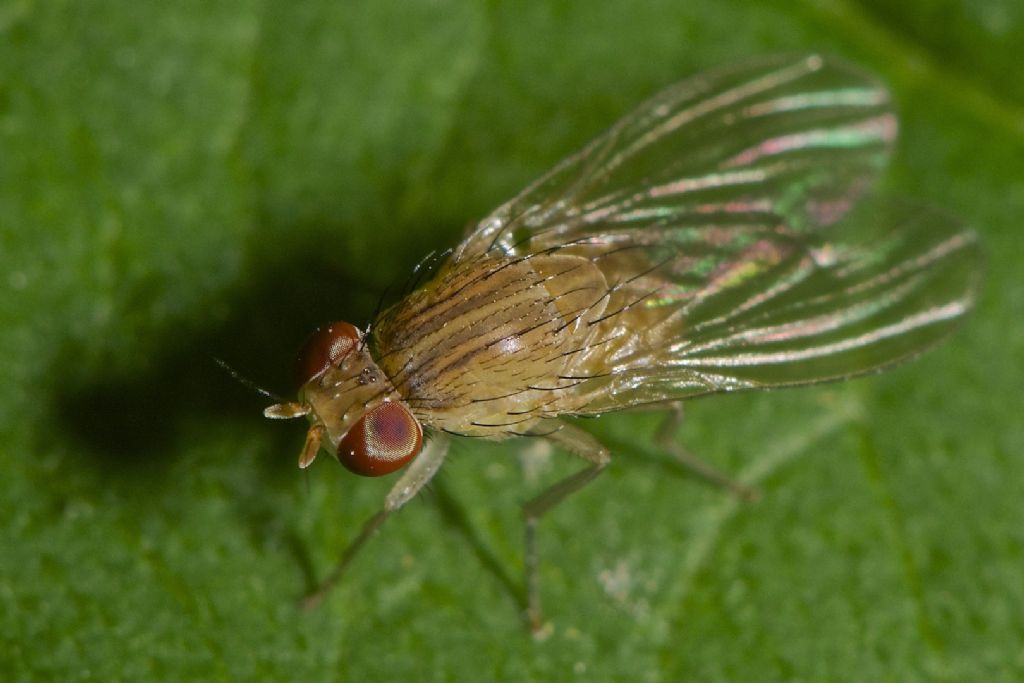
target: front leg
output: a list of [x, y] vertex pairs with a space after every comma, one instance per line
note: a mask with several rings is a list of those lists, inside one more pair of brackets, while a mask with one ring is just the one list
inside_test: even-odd
[[342, 577], [356, 555], [392, 513], [400, 508], [415, 496], [433, 477], [440, 467], [448, 451], [448, 436], [442, 433], [434, 435], [390, 490], [385, 499], [383, 509], [367, 520], [359, 534], [346, 547], [337, 565], [318, 587], [303, 600], [303, 608], [310, 609], [318, 605]]
[[531, 629], [535, 634], [541, 630], [541, 610], [538, 580], [538, 557], [536, 545], [536, 526], [541, 517], [571, 494], [581, 489], [598, 475], [610, 463], [610, 452], [586, 431], [560, 421], [558, 429], [542, 436], [590, 463], [588, 467], [557, 482], [523, 505], [525, 525], [525, 577], [527, 593], [527, 615]]

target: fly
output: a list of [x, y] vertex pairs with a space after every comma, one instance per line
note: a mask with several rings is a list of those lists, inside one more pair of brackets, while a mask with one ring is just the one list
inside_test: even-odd
[[[298, 463], [304, 469], [324, 450], [356, 474], [376, 476], [405, 471], [309, 601], [315, 604], [334, 585], [372, 534], [431, 480], [445, 459], [450, 435], [496, 440], [523, 437], [544, 438], [586, 462], [586, 468], [556, 483], [525, 504], [527, 615], [534, 630], [541, 626], [535, 528], [545, 513], [595, 478], [609, 464], [610, 452], [589, 433], [562, 419], [632, 408], [678, 408], [682, 400], [713, 393], [817, 383], [871, 372], [917, 354], [944, 338], [971, 307], [979, 277], [976, 236], [945, 213], [910, 203], [860, 201], [888, 160], [898, 124], [886, 89], [869, 75], [830, 57], [768, 57], [702, 73], [663, 90], [477, 224], [423, 285], [383, 312], [365, 331], [342, 321], [316, 330], [297, 360], [298, 400], [266, 408], [267, 418], [306, 417], [311, 424]], [[689, 463], [706, 475], [744, 494], [745, 490], [703, 464]]]

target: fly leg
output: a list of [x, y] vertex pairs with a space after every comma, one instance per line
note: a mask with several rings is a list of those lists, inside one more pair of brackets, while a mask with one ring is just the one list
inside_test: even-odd
[[610, 462], [610, 452], [592, 436], [583, 430], [565, 423], [560, 423], [559, 429], [543, 436], [551, 441], [590, 463], [588, 467], [557, 482], [523, 505], [523, 512], [525, 523], [525, 576], [527, 595], [527, 615], [531, 629], [535, 634], [541, 630], [541, 610], [538, 577], [538, 557], [536, 543], [536, 529], [538, 521], [544, 514], [571, 494], [579, 490], [595, 478]]
[[429, 482], [439, 469], [448, 451], [448, 437], [440, 432], [434, 435], [421, 452], [411, 463], [386, 496], [383, 509], [367, 520], [359, 533], [344, 550], [338, 563], [327, 577], [303, 601], [303, 608], [311, 609], [318, 605], [343, 576], [354, 558], [367, 542], [378, 530], [392, 513], [400, 508], [410, 500]]
[[671, 409], [657, 431], [655, 437], [657, 444], [668, 452], [683, 466], [707, 482], [724, 489], [741, 499], [751, 501], [760, 497], [759, 490], [736, 481], [727, 474], [695, 456], [678, 443], [676, 437], [684, 416], [682, 401], [671, 404]]

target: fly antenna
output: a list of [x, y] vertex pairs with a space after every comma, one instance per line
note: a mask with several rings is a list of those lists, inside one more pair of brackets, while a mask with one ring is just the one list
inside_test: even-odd
[[277, 403], [286, 403], [285, 399], [257, 385], [253, 381], [242, 375], [220, 358], [214, 357], [214, 361], [223, 369], [231, 375], [231, 377], [243, 385], [261, 395]]

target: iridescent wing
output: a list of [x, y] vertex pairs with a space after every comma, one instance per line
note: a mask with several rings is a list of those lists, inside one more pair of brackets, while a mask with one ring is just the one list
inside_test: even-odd
[[454, 251], [453, 262], [495, 251], [517, 256], [611, 229], [644, 230], [651, 226], [720, 226], [773, 223], [783, 216], [791, 230], [804, 231], [832, 223], [845, 213], [886, 164], [898, 128], [886, 88], [851, 66], [818, 56], [776, 56], [709, 71], [670, 87], [648, 100], [579, 152], [572, 155], [481, 222]]
[[476, 258], [522, 258], [554, 252], [587, 257], [602, 271], [609, 287], [592, 308], [579, 313], [591, 333], [572, 355], [559, 389], [575, 396], [573, 413], [593, 413], [719, 391], [810, 383], [867, 372], [921, 351], [946, 334], [972, 303], [978, 261], [974, 236], [948, 217], [932, 210], [889, 204], [849, 213], [885, 163], [897, 129], [887, 92], [877, 82], [847, 65], [816, 56], [769, 58], [702, 74], [661, 92], [481, 222], [454, 251], [448, 267]]
[[[972, 306], [978, 279], [978, 249], [975, 235], [949, 216], [919, 205], [876, 202], [856, 210], [836, 228], [794, 239], [784, 230], [739, 232], [727, 243], [717, 243], [691, 255], [683, 232], [661, 231], [664, 240], [677, 240], [680, 250], [662, 259], [674, 246], [608, 252], [594, 245], [575, 245], [570, 251], [595, 257], [612, 280], [605, 312], [591, 322], [594, 329], [592, 359], [578, 353], [582, 364], [567, 375], [594, 377], [573, 387], [582, 415], [722, 391], [797, 385], [839, 379], [876, 370], [923, 351], [945, 337]], [[712, 253], [713, 270], [706, 272], [699, 265], [704, 250]], [[717, 256], [722, 249], [733, 257], [723, 263]], [[626, 257], [639, 259], [647, 269], [626, 262]]]

